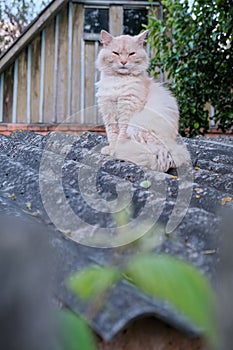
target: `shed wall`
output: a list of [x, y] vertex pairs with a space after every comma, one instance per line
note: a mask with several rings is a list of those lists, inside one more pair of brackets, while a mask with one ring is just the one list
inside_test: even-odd
[[[38, 31], [14, 58], [13, 63], [8, 66], [5, 65], [2, 71], [0, 66], [0, 122], [7, 123], [25, 123], [29, 124], [36, 123], [76, 123], [82, 125], [98, 125], [101, 121], [96, 106], [96, 91], [95, 84], [98, 79], [98, 73], [95, 68], [95, 61], [101, 46], [99, 39], [99, 32], [85, 33], [84, 15], [85, 9], [108, 9], [108, 28], [115, 35], [121, 34], [123, 30], [123, 16], [124, 6], [140, 6], [145, 8], [146, 2], [141, 1], [133, 2], [125, 1], [114, 2], [114, 6], [104, 1], [101, 6], [92, 2], [64, 1], [63, 6], [61, 0], [56, 0], [59, 5], [59, 11], [50, 16], [43, 25], [37, 25]], [[11, 52], [15, 52], [15, 46]]]

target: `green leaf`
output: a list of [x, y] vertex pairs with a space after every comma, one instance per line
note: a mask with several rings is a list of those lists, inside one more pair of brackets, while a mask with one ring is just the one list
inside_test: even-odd
[[66, 309], [67, 310], [60, 310], [58, 315], [59, 327], [59, 332], [58, 336], [59, 344], [59, 349], [66, 350], [95, 350], [97, 349], [95, 345], [93, 335], [90, 329], [85, 321], [80, 317], [76, 315], [70, 311]]
[[117, 282], [120, 277], [120, 273], [115, 269], [111, 267], [102, 267], [92, 266], [74, 274], [68, 279], [67, 284], [68, 288], [79, 297], [86, 300], [96, 297], [107, 291], [115, 282]]
[[198, 122], [195, 122], [194, 124], [194, 128], [197, 129], [199, 129], [200, 126]]
[[126, 206], [126, 207], [113, 214], [114, 220], [116, 224], [117, 227], [120, 227], [125, 225], [129, 222], [131, 217], [132, 217], [132, 210], [131, 206]]
[[145, 180], [140, 183], [140, 187], [147, 189], [149, 189], [151, 186], [151, 181], [147, 180]]
[[212, 289], [207, 279], [196, 269], [190, 264], [167, 255], [163, 255], [145, 254], [147, 255], [136, 256], [131, 260], [126, 269], [125, 273], [134, 284], [144, 292], [152, 296], [168, 302], [184, 315], [196, 326], [205, 331], [208, 338], [213, 342], [216, 340], [216, 328], [213, 319], [212, 314], [214, 306], [214, 298]]
[[[177, 0], [161, 1], [165, 7], [166, 13], [165, 20], [154, 19], [148, 26], [150, 30], [149, 42], [153, 53], [151, 68], [151, 72], [154, 71], [154, 76], [158, 77], [157, 68], [159, 67], [165, 72], [168, 79], [175, 79], [177, 83], [173, 90], [179, 104], [180, 116], [180, 131], [187, 136], [193, 136], [209, 128], [209, 115], [204, 114], [206, 103], [212, 103], [218, 115], [214, 119], [222, 130], [230, 130], [232, 126], [232, 122], [230, 116], [233, 112], [232, 95], [232, 68], [230, 51], [232, 48], [232, 33], [233, 13], [232, 0], [215, 0], [213, 6], [204, 0], [198, 1], [194, 1], [190, 11], [190, 5], [188, 0], [183, 1]], [[193, 125], [197, 120], [199, 124], [198, 128]], [[190, 101], [196, 101], [191, 107]]]

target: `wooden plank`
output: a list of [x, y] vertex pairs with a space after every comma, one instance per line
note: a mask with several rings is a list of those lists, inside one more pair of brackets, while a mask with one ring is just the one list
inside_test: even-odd
[[129, 1], [121, 0], [99, 0], [100, 1], [94, 0], [72, 0], [72, 2], [77, 3], [85, 4], [90, 5], [104, 6], [113, 5], [117, 5], [142, 6], [156, 5], [160, 5], [160, 1], [153, 1], [151, 2], [147, 1], [143, 1], [127, 0]]
[[17, 119], [17, 105], [18, 87], [18, 63], [19, 61], [17, 57], [16, 60], [14, 62], [14, 74], [13, 91], [13, 99], [12, 116], [12, 123], [16, 123]]
[[45, 45], [46, 29], [43, 29], [41, 33], [41, 56], [40, 75], [40, 93], [39, 112], [39, 122], [42, 123], [43, 123], [43, 117], [44, 99], [44, 94], [45, 76]]
[[44, 103], [43, 116], [44, 122], [48, 123], [53, 121], [54, 111], [54, 64], [55, 42], [55, 20], [52, 20], [48, 25], [46, 28], [45, 43], [45, 68], [44, 91]]
[[31, 61], [31, 113], [31, 123], [35, 123], [39, 122], [39, 107], [40, 95], [39, 97], [40, 89], [40, 78], [41, 56], [41, 36], [38, 36], [32, 43], [31, 56], [32, 54]]
[[95, 63], [94, 65], [95, 59], [95, 47], [94, 42], [85, 42], [85, 96], [85, 109], [84, 120], [85, 124], [94, 124], [94, 119], [95, 91]]
[[12, 64], [4, 73], [4, 81], [3, 100], [3, 122], [7, 123], [11, 123], [12, 121], [12, 117], [13, 97], [13, 92], [14, 72], [14, 65]]
[[81, 60], [80, 85], [80, 121], [83, 125], [84, 121], [84, 117], [85, 101], [85, 62], [85, 41], [83, 38], [81, 41], [81, 54], [80, 56]]
[[59, 41], [58, 62], [58, 66], [57, 87], [57, 122], [63, 122], [67, 116], [67, 98], [68, 76], [68, 7], [65, 7], [59, 15], [60, 20], [59, 23]]
[[[98, 109], [97, 100], [96, 93], [97, 95], [97, 88], [96, 83], [99, 81], [100, 77], [100, 73], [96, 68], [95, 70], [95, 79], [94, 102], [95, 106], [94, 111], [94, 121], [96, 125], [101, 125], [99, 124], [103, 123], [103, 122]], [[96, 61], [99, 52], [102, 47], [102, 45], [99, 41], [95, 41], [95, 59]]]
[[42, 11], [40, 15], [29, 25], [25, 31], [15, 42], [1, 57], [0, 62], [0, 73], [3, 72], [6, 67], [10, 65], [19, 54], [35, 37], [39, 35], [40, 31], [47, 25], [47, 21], [55, 17], [62, 7], [64, 7], [70, 0], [57, 0], [51, 2], [51, 4], [47, 7], [45, 11]]
[[4, 83], [4, 73], [0, 74], [0, 123], [4, 122], [3, 121], [3, 99]]
[[27, 123], [30, 123], [31, 121], [31, 45], [29, 45], [27, 49]]
[[110, 6], [109, 11], [109, 29], [111, 34], [115, 36], [121, 35], [123, 30], [123, 6]]
[[80, 93], [81, 79], [81, 62], [80, 58], [81, 54], [81, 41], [83, 34], [83, 5], [77, 4], [73, 4], [73, 46], [72, 69], [72, 94], [71, 113], [72, 115], [78, 113], [81, 107]]
[[55, 18], [55, 37], [54, 60], [54, 98], [53, 105], [54, 111], [53, 120], [52, 120], [55, 124], [57, 121], [57, 86], [58, 68], [58, 56], [59, 38], [59, 17], [60, 19], [59, 13]]
[[72, 69], [73, 49], [73, 44], [72, 46], [73, 40], [73, 6], [72, 2], [69, 2], [68, 7], [68, 73], [67, 100], [67, 116], [70, 117], [71, 115], [71, 110], [72, 92]]
[[18, 123], [27, 121], [27, 51], [25, 50], [20, 54], [19, 58], [18, 71], [18, 86], [17, 99], [17, 103], [16, 122]]

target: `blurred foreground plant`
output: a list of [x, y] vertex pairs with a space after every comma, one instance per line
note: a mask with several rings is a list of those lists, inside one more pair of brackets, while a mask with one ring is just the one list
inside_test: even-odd
[[60, 333], [59, 331], [58, 348], [60, 350], [94, 350], [96, 349], [92, 332], [89, 328], [86, 322], [80, 317], [76, 315], [72, 312], [66, 309], [64, 309], [59, 311], [58, 315], [59, 327]]
[[[103, 307], [108, 293], [121, 279], [125, 279], [140, 289], [143, 293], [160, 300], [168, 303], [187, 319], [191, 324], [202, 332], [210, 344], [214, 345], [218, 343], [218, 334], [216, 325], [214, 320], [215, 296], [209, 281], [199, 270], [189, 263], [167, 254], [158, 254], [151, 252], [155, 247], [161, 244], [161, 240], [165, 233], [163, 227], [158, 226], [153, 228], [144, 236], [136, 241], [134, 244], [137, 253], [133, 253], [126, 261], [114, 261], [112, 265], [102, 266], [92, 265], [73, 274], [69, 277], [66, 283], [68, 288], [79, 298], [85, 301], [89, 302], [89, 314], [87, 311], [87, 318], [92, 319], [99, 310]], [[126, 207], [114, 215], [114, 220], [117, 226], [122, 228], [129, 221], [132, 214], [132, 208]], [[127, 245], [119, 248], [121, 252], [125, 249], [127, 249]], [[128, 228], [125, 234], [132, 234]]]
[[213, 316], [214, 304], [214, 298], [213, 291], [209, 282], [197, 269], [190, 264], [168, 255], [162, 254], [157, 255], [150, 253], [143, 253], [130, 258], [127, 263], [118, 269], [110, 266], [90, 266], [72, 275], [67, 282], [68, 288], [81, 299], [88, 301], [93, 301], [95, 305], [99, 298], [103, 300], [107, 293], [120, 279], [125, 278], [132, 283], [142, 291], [150, 296], [167, 302], [190, 321], [191, 323], [202, 331], [210, 343], [215, 344], [217, 340], [217, 334]]

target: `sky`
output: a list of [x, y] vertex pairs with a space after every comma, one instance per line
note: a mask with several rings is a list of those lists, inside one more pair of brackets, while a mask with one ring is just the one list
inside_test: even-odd
[[[42, 4], [43, 0], [37, 0], [36, 3], [35, 9], [36, 13], [38, 13], [43, 9]], [[46, 3], [48, 3], [52, 1], [52, 0], [51, 1], [47, 0], [46, 1]]]

